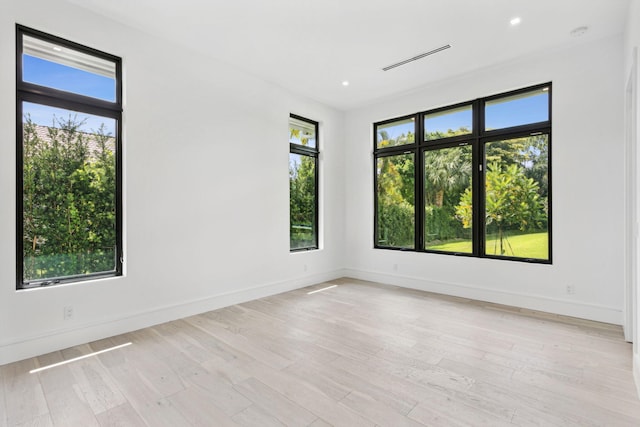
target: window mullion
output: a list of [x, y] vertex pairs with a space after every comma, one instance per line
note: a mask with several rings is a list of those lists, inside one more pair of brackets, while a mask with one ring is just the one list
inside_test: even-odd
[[474, 137], [473, 160], [473, 182], [472, 186], [473, 196], [473, 254], [480, 257], [484, 254], [485, 240], [484, 232], [485, 227], [484, 208], [484, 151], [480, 141], [480, 136], [484, 130], [484, 110], [482, 101], [476, 100], [474, 103]]
[[414, 196], [415, 222], [415, 249], [418, 251], [424, 251], [424, 223], [425, 219], [424, 183], [424, 148], [420, 148], [424, 143], [424, 136], [423, 115], [421, 114], [416, 116], [415, 124], [415, 137], [416, 147], [414, 151], [414, 168], [415, 192]]

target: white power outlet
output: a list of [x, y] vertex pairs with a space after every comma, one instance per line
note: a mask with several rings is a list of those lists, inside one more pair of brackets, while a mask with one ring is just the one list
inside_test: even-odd
[[393, 271], [397, 272], [398, 270], [398, 264], [393, 264]]
[[74, 311], [73, 306], [65, 306], [64, 309], [64, 320], [69, 320], [73, 319], [74, 315]]
[[566, 293], [570, 295], [571, 295], [575, 294], [576, 290], [574, 285], [570, 284], [569, 283], [566, 287]]

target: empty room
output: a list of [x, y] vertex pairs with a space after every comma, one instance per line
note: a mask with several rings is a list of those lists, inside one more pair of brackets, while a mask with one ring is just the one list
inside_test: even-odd
[[0, 426], [640, 426], [639, 274], [640, 256], [640, 71], [640, 0], [431, 0], [427, 1], [193, 0], [0, 0], [0, 409]]

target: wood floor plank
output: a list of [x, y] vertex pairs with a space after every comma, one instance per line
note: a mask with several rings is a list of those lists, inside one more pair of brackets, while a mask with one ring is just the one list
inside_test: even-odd
[[192, 391], [197, 390], [200, 395], [206, 396], [209, 401], [224, 411], [227, 415], [232, 416], [250, 406], [252, 402], [239, 392], [222, 377], [210, 373], [203, 375], [194, 375], [184, 379]]
[[314, 386], [312, 382], [302, 381], [298, 378], [289, 374], [274, 369], [256, 362], [248, 366], [253, 376], [257, 379], [280, 393], [297, 404], [306, 409], [317, 416], [322, 416], [322, 418], [331, 424], [337, 426], [372, 426], [375, 424], [368, 421], [356, 413], [343, 406], [339, 405], [336, 401], [327, 396]]
[[472, 426], [472, 424], [468, 424], [458, 420], [449, 417], [435, 407], [430, 405], [416, 405], [408, 415], [409, 419], [415, 420], [426, 426], [433, 427], [463, 427]]
[[334, 399], [341, 399], [352, 391], [361, 391], [391, 408], [401, 414], [406, 415], [418, 402], [415, 398], [408, 393], [398, 394], [388, 387], [382, 387], [370, 381], [368, 376], [363, 377], [356, 372], [341, 369], [334, 365], [328, 365], [316, 363], [310, 360], [301, 360], [290, 366], [284, 370], [304, 380], [308, 380], [310, 376], [314, 376], [312, 383], [326, 394], [331, 395], [330, 390], [338, 390], [333, 396]]
[[166, 397], [186, 388], [180, 377], [161, 357], [166, 356], [165, 350], [159, 354], [155, 351], [160, 345], [153, 343], [154, 335], [152, 330], [148, 329], [128, 334], [133, 344], [119, 351], [126, 357], [126, 364], [116, 371], [122, 373], [122, 370], [132, 371], [135, 377], [144, 383], [156, 393], [159, 397]]
[[[274, 390], [254, 378], [249, 379], [233, 387], [253, 403], [251, 412], [255, 411], [255, 407], [260, 408], [261, 412], [278, 421], [278, 423], [289, 426], [305, 426], [310, 424], [318, 418], [310, 412]], [[246, 424], [246, 421], [241, 424]]]
[[309, 427], [333, 427], [333, 426], [324, 420], [319, 418], [311, 424], [310, 423]]
[[[74, 426], [79, 425], [90, 427], [99, 425], [93, 411], [80, 390], [70, 369], [69, 365], [61, 365], [35, 374], [39, 380], [46, 398], [51, 418], [54, 424]], [[39, 358], [41, 365], [45, 366], [62, 361], [63, 359], [60, 353], [56, 352], [56, 357], [48, 357], [49, 355], [42, 356]]]
[[365, 418], [373, 422], [377, 425], [388, 426], [424, 427], [425, 424], [416, 421], [406, 416], [395, 411], [383, 403], [376, 400], [366, 394], [359, 391], [353, 391], [340, 401], [339, 403], [358, 413]]
[[179, 412], [181, 413], [188, 424], [184, 425], [208, 427], [213, 425], [222, 427], [239, 425], [230, 418], [229, 411], [224, 410], [210, 399], [210, 393], [197, 387], [190, 387], [175, 394], [168, 399]]
[[215, 338], [251, 357], [277, 369], [280, 369], [291, 364], [292, 361], [261, 347], [257, 344], [252, 342], [245, 337], [218, 326], [213, 322], [202, 315], [199, 322], [194, 325], [200, 328], [205, 332]]
[[446, 399], [435, 399], [427, 403], [423, 403], [419, 404], [409, 413], [408, 417], [417, 421], [422, 422], [426, 425], [432, 425], [439, 420], [445, 425], [481, 426], [496, 427], [514, 426], [511, 422], [499, 418], [490, 414], [480, 411], [475, 408], [454, 399], [444, 398]]
[[136, 363], [114, 366], [110, 371], [113, 377], [117, 382], [119, 389], [133, 408], [139, 417], [147, 424], [151, 426], [169, 426], [188, 425], [186, 420], [177, 409], [172, 406], [165, 398], [164, 394], [155, 387], [153, 383], [147, 380], [148, 375], [139, 372], [140, 365]]
[[97, 415], [96, 417], [101, 427], [144, 427], [146, 426], [144, 422], [129, 403], [126, 403], [119, 406], [111, 408]]
[[[640, 425], [640, 403], [632, 374], [631, 345], [624, 342], [621, 327], [530, 310], [343, 278], [135, 331], [0, 367], [0, 427], [31, 426], [238, 426], [436, 426], [597, 426], [634, 427]], [[28, 370], [131, 342], [124, 347], [33, 374]], [[336, 285], [321, 292], [308, 292]]]
[[[122, 405], [126, 403], [126, 399], [119, 390], [115, 381], [107, 369], [102, 365], [97, 357], [92, 357], [74, 362], [68, 365], [68, 371], [72, 374], [77, 392], [81, 396], [82, 400], [87, 402], [92, 411], [96, 415], [108, 410]], [[92, 350], [89, 346], [87, 350]]]
[[6, 419], [9, 426], [24, 424], [31, 422], [31, 420], [37, 419], [45, 426], [47, 422], [51, 422], [48, 407], [42, 387], [37, 376], [28, 372], [38, 367], [36, 364], [37, 360], [35, 358], [1, 366], [2, 377], [6, 406]]
[[286, 427], [286, 425], [281, 422], [271, 413], [263, 408], [256, 405], [251, 405], [239, 413], [233, 416], [232, 420], [242, 426], [249, 427]]

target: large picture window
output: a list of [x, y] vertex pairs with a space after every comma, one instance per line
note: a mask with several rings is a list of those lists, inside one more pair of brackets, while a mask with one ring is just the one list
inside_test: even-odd
[[318, 158], [319, 154], [318, 141], [318, 123], [299, 116], [291, 115], [289, 121], [289, 141], [290, 145], [289, 164], [290, 208], [290, 251], [297, 251], [317, 249], [318, 245]]
[[114, 56], [56, 37], [17, 25], [17, 41], [16, 73], [17, 121], [17, 288], [22, 289], [122, 274], [121, 137], [121, 60]]
[[374, 124], [375, 217], [374, 244], [376, 248], [394, 249], [551, 263], [551, 189], [550, 185], [551, 107], [551, 83], [511, 92]]

